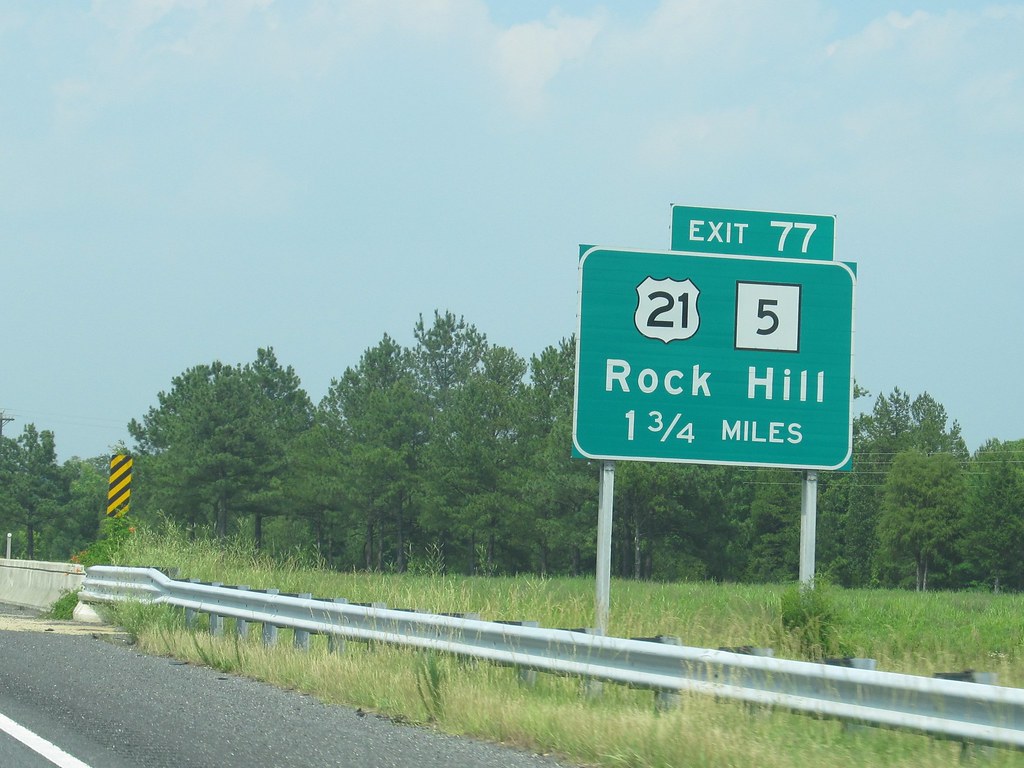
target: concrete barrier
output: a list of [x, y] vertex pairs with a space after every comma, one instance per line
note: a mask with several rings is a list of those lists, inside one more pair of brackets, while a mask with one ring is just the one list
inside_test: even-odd
[[80, 588], [85, 578], [85, 569], [80, 565], [68, 563], [61, 563], [0, 558], [0, 603], [20, 607], [41, 610], [47, 609], [65, 592]]

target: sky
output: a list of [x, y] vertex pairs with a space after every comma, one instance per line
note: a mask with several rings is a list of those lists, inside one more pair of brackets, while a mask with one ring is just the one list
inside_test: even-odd
[[60, 460], [108, 454], [179, 373], [204, 362], [247, 363], [265, 346], [296, 371], [314, 402], [385, 333], [410, 346], [417, 318], [448, 309], [527, 358], [577, 331], [578, 243], [645, 250], [669, 248], [670, 204], [836, 215], [836, 258], [858, 263], [854, 375], [874, 398], [898, 387], [914, 396], [928, 391], [958, 423], [971, 451], [990, 439], [1024, 439], [1024, 322], [1018, 317], [1024, 292], [1020, 227], [1024, 214], [1024, 3], [797, 0], [643, 0], [626, 3], [524, 0], [280, 0], [0, 1], [0, 403], [9, 437], [31, 424], [54, 431]]

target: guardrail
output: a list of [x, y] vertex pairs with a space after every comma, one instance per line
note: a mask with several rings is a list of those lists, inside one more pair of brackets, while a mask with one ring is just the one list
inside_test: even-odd
[[609, 681], [666, 693], [689, 691], [863, 724], [908, 730], [978, 744], [1024, 749], [1024, 690], [957, 680], [931, 678], [605, 636], [581, 632], [390, 609], [379, 605], [356, 605], [338, 598], [323, 599], [172, 579], [157, 569], [98, 566], [88, 568], [81, 599], [93, 602], [136, 600], [165, 604], [211, 615], [211, 632], [223, 631], [223, 618], [235, 618], [238, 631], [246, 631], [252, 622], [264, 625], [263, 642], [274, 642], [277, 627], [295, 629], [295, 644], [308, 646], [309, 633], [327, 635], [337, 649], [339, 639], [379, 642], [468, 656], [525, 669]]

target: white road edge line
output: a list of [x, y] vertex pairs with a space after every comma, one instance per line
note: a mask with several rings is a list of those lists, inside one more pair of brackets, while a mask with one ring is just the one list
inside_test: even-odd
[[0, 713], [0, 730], [6, 733], [29, 748], [42, 756], [60, 768], [90, 768], [87, 764], [78, 759], [14, 721]]

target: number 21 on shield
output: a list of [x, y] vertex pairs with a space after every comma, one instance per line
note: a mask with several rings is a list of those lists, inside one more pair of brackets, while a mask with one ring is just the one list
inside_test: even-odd
[[691, 338], [698, 330], [700, 323], [697, 301], [700, 291], [691, 280], [657, 279], [649, 276], [636, 287], [637, 305], [634, 315], [634, 326], [643, 336], [668, 343]]

